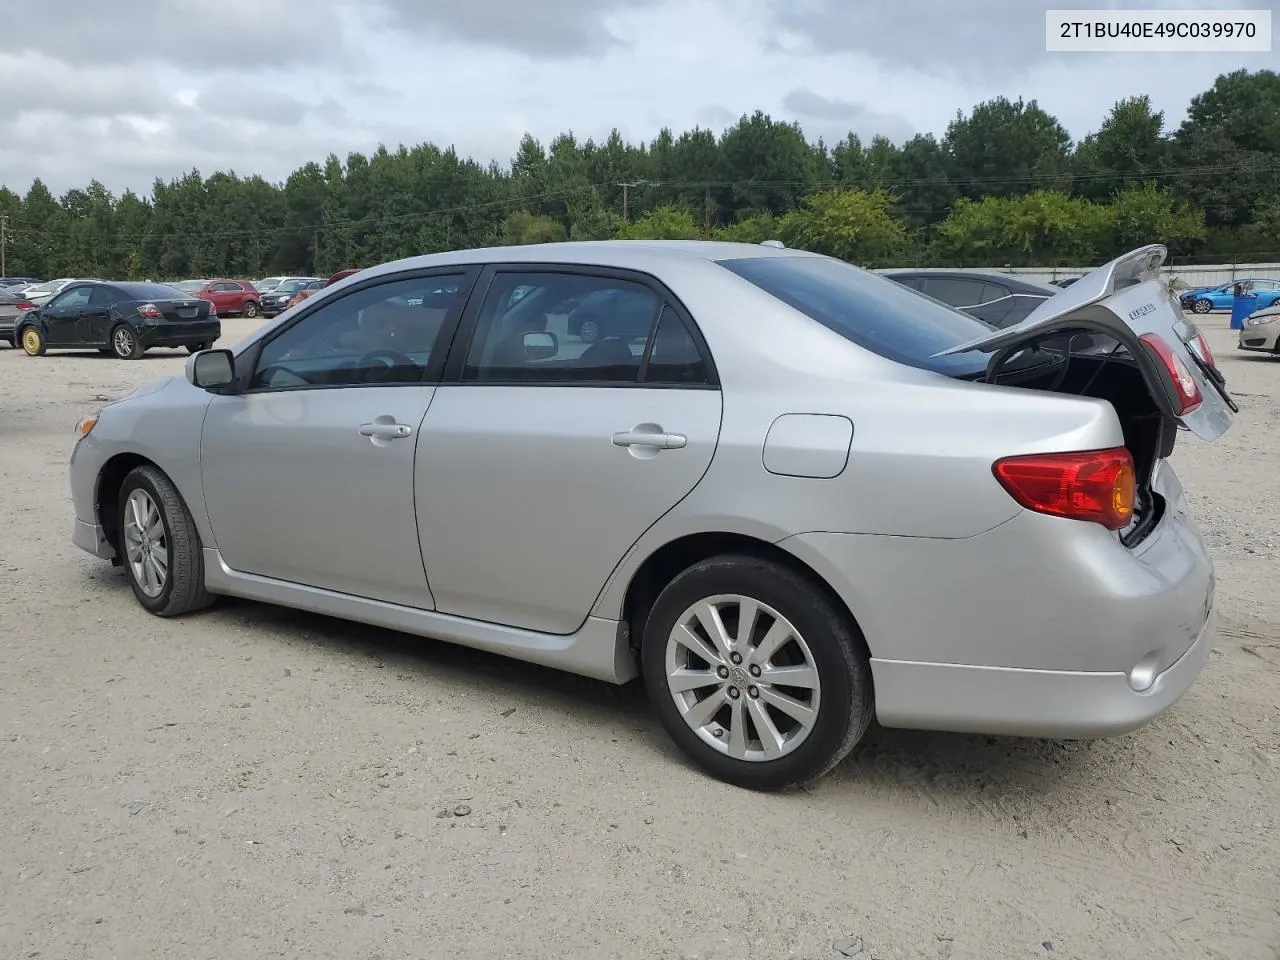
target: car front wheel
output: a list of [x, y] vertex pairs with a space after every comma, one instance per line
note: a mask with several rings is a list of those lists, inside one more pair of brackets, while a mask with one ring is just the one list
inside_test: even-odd
[[29, 356], [42, 356], [46, 351], [46, 343], [39, 329], [33, 326], [28, 326], [22, 329], [19, 339], [23, 350]]
[[243, 313], [246, 318], [256, 318], [258, 314], [258, 304], [253, 301], [249, 301], [244, 304]]
[[786, 565], [750, 556], [727, 555], [704, 560], [676, 576], [657, 597], [644, 629], [641, 652], [646, 691], [665, 729], [692, 760], [718, 779], [750, 789], [773, 790], [815, 779], [836, 766], [862, 740], [873, 715], [872, 685], [864, 641], [849, 617], [825, 591]]
[[1212, 311], [1213, 305], [1211, 300], [1203, 298], [1196, 300], [1193, 306], [1194, 312], [1198, 314], [1206, 314]]
[[170, 479], [157, 467], [146, 465], [135, 468], [125, 477], [118, 500], [118, 546], [126, 576], [137, 600], [147, 610], [160, 616], [171, 617], [207, 607], [214, 597], [205, 590], [202, 544], [190, 512]]

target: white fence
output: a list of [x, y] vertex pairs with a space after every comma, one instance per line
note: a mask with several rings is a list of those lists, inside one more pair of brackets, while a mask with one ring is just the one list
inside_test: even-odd
[[[1163, 268], [1165, 273], [1182, 281], [1189, 287], [1216, 286], [1240, 279], [1280, 279], [1280, 263], [1253, 263], [1249, 264], [1225, 264], [1176, 266]], [[979, 269], [994, 270], [1040, 282], [1050, 282], [1058, 279], [1081, 276], [1094, 268], [1088, 266], [1047, 268], [1001, 267], [987, 266]]]

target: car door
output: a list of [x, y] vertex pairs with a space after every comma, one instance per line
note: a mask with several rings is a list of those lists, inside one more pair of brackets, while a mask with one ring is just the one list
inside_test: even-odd
[[45, 339], [48, 346], [74, 346], [82, 344], [77, 329], [82, 313], [86, 308], [92, 288], [86, 285], [68, 287], [52, 298], [41, 311], [46, 333]]
[[[690, 320], [656, 281], [622, 272], [549, 266], [488, 268], [481, 278], [450, 354], [444, 380], [424, 421], [414, 471], [420, 540], [438, 610], [459, 616], [554, 634], [566, 635], [580, 628], [611, 571], [640, 536], [693, 489], [708, 468], [720, 433], [721, 399], [711, 362]], [[648, 299], [651, 333], [648, 337], [604, 336], [588, 345], [565, 331], [565, 303], [613, 290]]]
[[220, 281], [209, 285], [209, 298], [219, 314], [234, 312], [235, 288], [232, 284]]
[[[433, 607], [415, 526], [414, 455], [422, 419], [433, 399], [447, 339], [469, 288], [460, 282], [455, 297], [428, 307], [403, 307], [402, 301], [436, 285], [439, 272], [379, 277], [319, 302], [237, 358], [238, 393], [212, 398], [204, 423], [201, 445], [201, 467], [209, 520], [223, 561], [234, 570], [332, 591], [426, 609]], [[475, 276], [456, 267], [447, 272], [462, 281]]]
[[111, 319], [111, 307], [123, 298], [119, 290], [105, 285], [100, 285], [92, 288], [88, 301], [79, 321], [77, 329], [80, 342], [97, 346], [107, 346]]

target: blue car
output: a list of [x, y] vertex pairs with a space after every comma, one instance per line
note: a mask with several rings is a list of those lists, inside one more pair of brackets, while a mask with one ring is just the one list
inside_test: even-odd
[[1217, 310], [1230, 311], [1232, 307], [1234, 296], [1234, 287], [1236, 283], [1246, 283], [1252, 286], [1251, 292], [1257, 295], [1257, 304], [1255, 309], [1263, 309], [1280, 301], [1280, 281], [1269, 279], [1242, 279], [1216, 286], [1198, 288], [1180, 293], [1179, 298], [1183, 309], [1200, 314], [1205, 314]]

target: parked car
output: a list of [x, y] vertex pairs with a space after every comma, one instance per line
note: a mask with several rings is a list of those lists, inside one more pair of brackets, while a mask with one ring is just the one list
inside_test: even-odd
[[0, 290], [0, 341], [6, 342], [11, 346], [16, 346], [16, 322], [21, 315], [34, 308], [34, 304], [26, 298], [22, 291], [26, 285], [11, 285]]
[[1010, 327], [1020, 322], [1043, 302], [1061, 292], [1058, 287], [992, 271], [940, 269], [892, 269], [880, 271], [884, 276], [966, 312], [998, 328]]
[[219, 316], [239, 314], [249, 318], [254, 318], [259, 314], [261, 295], [253, 285], [246, 281], [223, 279], [183, 281], [174, 285], [186, 294], [206, 300], [213, 304]]
[[[959, 309], [998, 329], [1010, 328], [1022, 322], [1045, 302], [1062, 292], [1062, 288], [992, 271], [948, 269], [891, 269], [879, 271], [885, 276], [926, 296]], [[1070, 347], [1073, 352], [1109, 353], [1117, 349], [1118, 343], [1108, 335], [1076, 330], [1070, 337]], [[1051, 345], [1058, 349], [1066, 349], [1067, 340]]]
[[359, 272], [359, 268], [349, 268], [338, 272], [329, 277], [325, 282], [325, 286], [330, 286]]
[[[535, 245], [422, 256], [368, 269], [360, 282], [328, 288], [231, 349], [196, 353], [181, 376], [142, 389], [82, 421], [70, 465], [77, 546], [120, 564], [140, 606], [161, 617], [192, 613], [224, 594], [295, 607], [476, 647], [619, 684], [640, 675], [663, 726], [690, 759], [729, 783], [767, 790], [827, 772], [860, 741], [874, 716], [885, 726], [1071, 738], [1113, 736], [1142, 726], [1181, 698], [1212, 651], [1213, 564], [1168, 458], [1181, 425], [1208, 441], [1228, 430], [1235, 407], [1201, 337], [1158, 276], [1166, 248], [1148, 245], [1103, 266], [1064, 292], [1028, 326], [1003, 330], [839, 260], [794, 250], [726, 242], [614, 242]], [[648, 299], [656, 322], [642, 344], [604, 336], [584, 348], [547, 329], [552, 306], [606, 290]], [[1043, 346], [1085, 323], [1101, 325], [1127, 346], [1124, 359], [1057, 353]], [[445, 304], [427, 295], [447, 281], [458, 290]]]
[[260, 306], [262, 313], [268, 316], [273, 316], [287, 309], [295, 293], [311, 284], [324, 284], [320, 278], [311, 278], [293, 277], [283, 281], [270, 292], [261, 297]]
[[1238, 340], [1239, 349], [1249, 351], [1270, 353], [1280, 356], [1280, 302], [1253, 313], [1244, 319]]
[[601, 290], [576, 300], [566, 320], [567, 332], [587, 343], [593, 343], [605, 337], [613, 337], [627, 340], [647, 337], [656, 317], [651, 297], [645, 293], [619, 288]]
[[28, 286], [23, 291], [24, 296], [31, 302], [37, 305], [45, 303], [69, 284], [77, 282], [77, 278], [60, 278]]
[[306, 281], [300, 286], [296, 288], [286, 303], [286, 308], [295, 306], [313, 295], [320, 290], [327, 286], [327, 282], [323, 280], [315, 279]]
[[221, 335], [220, 321], [210, 301], [186, 296], [183, 291], [171, 285], [140, 282], [79, 281], [67, 286], [48, 302], [23, 313], [17, 321], [17, 340], [28, 356], [42, 356], [50, 349], [95, 348], [123, 359], [138, 359], [151, 347], [184, 347], [191, 353], [210, 347]]
[[1241, 283], [1250, 285], [1252, 293], [1257, 295], [1257, 309], [1265, 309], [1280, 301], [1280, 281], [1268, 279], [1240, 279], [1213, 287], [1199, 287], [1179, 293], [1179, 299], [1183, 309], [1200, 314], [1206, 314], [1216, 310], [1232, 310], [1235, 284]]
[[25, 277], [0, 277], [0, 288], [18, 287], [23, 288], [36, 285], [41, 282], [39, 278]]
[[286, 276], [272, 276], [254, 282], [254, 285], [260, 294], [271, 292], [282, 282], [290, 278]]

